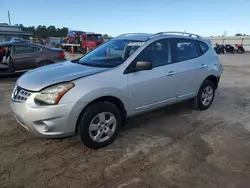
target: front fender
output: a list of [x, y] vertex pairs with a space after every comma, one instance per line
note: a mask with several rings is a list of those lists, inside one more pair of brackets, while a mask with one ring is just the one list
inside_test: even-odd
[[116, 88], [108, 87], [104, 87], [106, 88], [99, 88], [91, 91], [87, 93], [80, 98], [78, 102], [86, 104], [88, 104], [93, 101], [99, 98], [108, 96], [111, 97], [115, 97], [119, 99], [123, 104], [126, 110], [128, 109], [127, 103], [128, 105], [128, 99], [126, 93], [123, 92], [123, 91]]

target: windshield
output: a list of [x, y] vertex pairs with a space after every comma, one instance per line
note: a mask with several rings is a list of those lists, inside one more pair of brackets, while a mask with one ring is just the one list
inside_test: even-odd
[[87, 35], [87, 39], [90, 40], [94, 41], [99, 40], [103, 40], [103, 39], [102, 35]]
[[85, 33], [81, 31], [80, 31], [76, 31], [75, 33], [79, 35], [81, 35]]
[[141, 46], [145, 43], [144, 42], [131, 40], [110, 40], [87, 54], [79, 60], [79, 63], [82, 64], [90, 66], [105, 67], [114, 67], [120, 65]]

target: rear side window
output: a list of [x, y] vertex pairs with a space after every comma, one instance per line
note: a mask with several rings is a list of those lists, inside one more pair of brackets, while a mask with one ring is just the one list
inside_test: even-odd
[[28, 46], [15, 46], [14, 49], [14, 54], [19, 54], [28, 53], [32, 53], [40, 51], [40, 49], [36, 47]]
[[205, 53], [208, 49], [209, 48], [205, 43], [198, 41], [197, 44], [198, 42], [198, 46], [200, 49], [201, 55]]
[[176, 62], [187, 60], [198, 57], [199, 55], [198, 50], [196, 45], [196, 41], [189, 39], [172, 39], [172, 45], [174, 57]]

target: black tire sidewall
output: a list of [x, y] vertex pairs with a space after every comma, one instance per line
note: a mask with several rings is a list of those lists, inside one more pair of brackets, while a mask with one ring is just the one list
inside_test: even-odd
[[13, 65], [13, 61], [10, 60], [7, 71], [8, 73], [12, 73], [16, 70], [15, 69]]
[[[202, 84], [199, 90], [198, 94], [196, 98], [196, 105], [199, 110], [205, 110], [209, 108], [213, 102], [215, 94], [215, 86], [211, 81], [207, 80], [205, 80]], [[211, 86], [213, 90], [213, 96], [211, 101], [209, 105], [205, 106], [206, 105], [203, 105], [201, 98], [202, 98], [202, 94], [205, 88], [209, 86]]]
[[[120, 130], [122, 121], [121, 114], [119, 110], [116, 106], [111, 103], [107, 102], [98, 102], [91, 105], [81, 114], [77, 125], [78, 127], [78, 131], [77, 135], [83, 144], [89, 148], [96, 149], [103, 147], [109, 144], [114, 141]], [[90, 123], [95, 116], [102, 112], [109, 112], [113, 114], [117, 120], [116, 129], [114, 133], [109, 139], [104, 142], [99, 143], [92, 140], [89, 134], [89, 129]]]

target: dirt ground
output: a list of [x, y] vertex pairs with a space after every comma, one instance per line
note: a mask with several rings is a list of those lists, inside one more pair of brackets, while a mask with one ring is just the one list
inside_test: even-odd
[[209, 110], [202, 112], [190, 109], [186, 103], [175, 105], [131, 119], [123, 129], [113, 144], [105, 148], [97, 150], [90, 150], [79, 143], [75, 138], [59, 139], [39, 139], [34, 137], [17, 123], [8, 109], [8, 105], [15, 78], [0, 79], [0, 187], [10, 188], [21, 187], [29, 188], [40, 187], [46, 187], [99, 188], [201, 188], [250, 188], [250, 182], [250, 94], [250, 55], [245, 54], [241, 55], [220, 55], [224, 69], [224, 73], [221, 79], [214, 103]]

